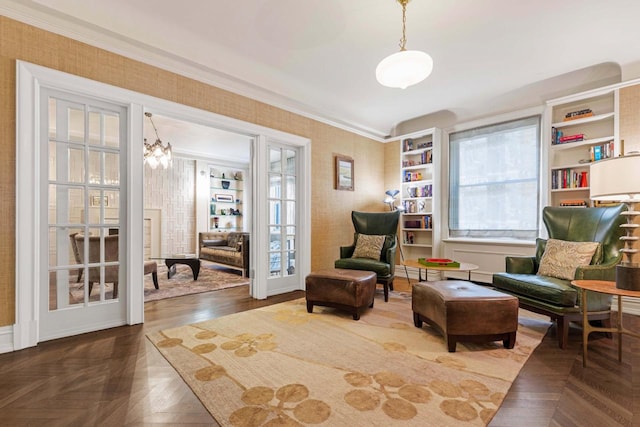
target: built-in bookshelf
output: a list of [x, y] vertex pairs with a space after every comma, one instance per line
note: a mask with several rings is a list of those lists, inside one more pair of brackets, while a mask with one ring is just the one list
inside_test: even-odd
[[439, 129], [434, 128], [404, 136], [401, 140], [400, 154], [401, 164], [400, 205], [402, 210], [399, 233], [400, 247], [404, 259], [430, 258], [438, 256], [439, 228], [438, 218], [440, 205], [438, 195], [439, 154], [441, 133]]
[[549, 197], [548, 204], [554, 206], [591, 206], [589, 191], [590, 165], [594, 162], [619, 155], [620, 149], [616, 133], [617, 88], [611, 87], [565, 97], [547, 102], [546, 118], [551, 128], [546, 130], [549, 150], [549, 173], [548, 177]]
[[244, 190], [243, 183], [244, 171], [240, 170], [222, 168], [218, 166], [211, 166], [209, 170], [210, 172], [210, 178], [209, 231], [243, 231], [243, 194]]

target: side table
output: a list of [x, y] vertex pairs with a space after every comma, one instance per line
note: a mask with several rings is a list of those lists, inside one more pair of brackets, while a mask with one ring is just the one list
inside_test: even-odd
[[[640, 334], [634, 332], [624, 328], [622, 324], [622, 296], [640, 298], [640, 291], [633, 291], [616, 288], [615, 282], [610, 281], [592, 280], [575, 280], [570, 283], [581, 289], [581, 308], [583, 315], [583, 367], [587, 367], [587, 359], [588, 337], [591, 332], [605, 332], [616, 333], [619, 335], [618, 344], [618, 361], [622, 362], [622, 335], [626, 334], [640, 339]], [[615, 328], [594, 327], [589, 324], [587, 316], [587, 291], [591, 291], [601, 293], [617, 296], [618, 310], [617, 324]]]
[[458, 271], [468, 272], [469, 282], [471, 278], [471, 271], [479, 268], [479, 266], [474, 264], [461, 262], [459, 267], [435, 266], [427, 266], [421, 263], [416, 259], [408, 259], [401, 263], [405, 266], [418, 269], [419, 282], [423, 281], [422, 280], [422, 269], [426, 270], [425, 271], [425, 281], [427, 280], [427, 276], [428, 270], [433, 270], [447, 272], [447, 271], [454, 272], [460, 272]]

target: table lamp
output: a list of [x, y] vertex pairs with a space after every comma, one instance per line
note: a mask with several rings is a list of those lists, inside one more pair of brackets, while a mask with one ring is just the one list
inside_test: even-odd
[[640, 211], [635, 210], [636, 203], [640, 202], [640, 153], [597, 161], [590, 166], [590, 196], [592, 200], [624, 202], [627, 206], [627, 211], [622, 213], [626, 218], [626, 223], [620, 226], [626, 230], [626, 235], [620, 238], [626, 245], [620, 250], [623, 254], [623, 259], [616, 268], [616, 288], [640, 291], [640, 264], [634, 261], [634, 255], [639, 251], [633, 246], [640, 237], [634, 236], [634, 231], [640, 226], [634, 222], [635, 217], [640, 215]]

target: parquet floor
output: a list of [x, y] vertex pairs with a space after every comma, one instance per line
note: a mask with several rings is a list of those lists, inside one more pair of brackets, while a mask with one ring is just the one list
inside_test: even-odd
[[[305, 296], [303, 292], [295, 292], [258, 301], [251, 299], [246, 286], [147, 303], [145, 307], [146, 323], [142, 325], [123, 327], [41, 343], [37, 347], [0, 355], [0, 426], [125, 426], [158, 425], [214, 426], [218, 425], [175, 371], [146, 338], [145, 333], [173, 326], [205, 320]], [[623, 340], [623, 364], [617, 362], [616, 341], [594, 334], [589, 343], [589, 368], [582, 368], [580, 328], [572, 328], [568, 350], [559, 350], [553, 327], [525, 366], [490, 425], [499, 426], [640, 426], [640, 340], [628, 337]], [[640, 331], [640, 318], [625, 315], [625, 326]], [[408, 289], [406, 281], [396, 280], [396, 290]], [[381, 290], [375, 303], [383, 303]]]

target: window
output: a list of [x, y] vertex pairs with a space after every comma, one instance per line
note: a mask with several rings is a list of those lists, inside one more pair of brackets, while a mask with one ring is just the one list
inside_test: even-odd
[[450, 186], [449, 227], [451, 237], [500, 238], [534, 239], [538, 234], [540, 117], [536, 116], [452, 133], [449, 138], [450, 154]]

